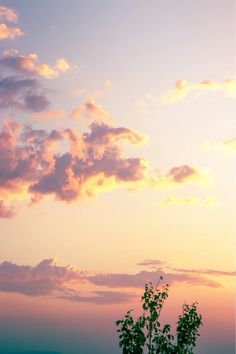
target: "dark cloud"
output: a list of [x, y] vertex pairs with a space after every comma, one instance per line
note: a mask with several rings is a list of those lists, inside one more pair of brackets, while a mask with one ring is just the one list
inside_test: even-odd
[[50, 102], [43, 91], [39, 83], [36, 79], [24, 78], [20, 76], [7, 76], [9, 77], [0, 78], [0, 105], [1, 109], [15, 108], [32, 112], [37, 112], [46, 110], [50, 106]]

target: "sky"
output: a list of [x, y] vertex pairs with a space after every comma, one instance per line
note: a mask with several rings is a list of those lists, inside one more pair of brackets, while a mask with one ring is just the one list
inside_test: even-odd
[[25, 1], [9, 0], [0, 3], [0, 285], [0, 353], [80, 354], [120, 354], [115, 324], [131, 308], [140, 315], [140, 299], [146, 282], [156, 283], [163, 275], [163, 284], [170, 283], [170, 293], [161, 317], [164, 322], [170, 322], [174, 329], [183, 304], [197, 302], [203, 321], [195, 354], [233, 354], [235, 350], [235, 155], [236, 151], [235, 0], [219, 0], [134, 0], [57, 0]]

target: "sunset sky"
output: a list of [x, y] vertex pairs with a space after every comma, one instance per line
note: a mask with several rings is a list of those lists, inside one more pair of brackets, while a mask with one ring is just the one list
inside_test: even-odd
[[235, 350], [235, 222], [236, 86], [235, 63], [235, 0], [52, 0], [28, 1], [11, 0], [0, 3], [0, 285], [0, 354], [27, 353], [31, 351], [66, 354], [121, 354], [114, 322], [132, 308], [139, 314], [141, 296], [146, 281], [156, 283], [161, 274], [170, 287], [170, 294], [162, 315], [163, 321], [175, 325], [184, 303], [198, 302], [203, 319], [196, 354], [233, 354]]

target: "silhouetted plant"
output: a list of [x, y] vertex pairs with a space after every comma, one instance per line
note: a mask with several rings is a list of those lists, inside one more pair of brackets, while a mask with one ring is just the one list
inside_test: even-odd
[[183, 311], [178, 320], [176, 328], [176, 335], [174, 336], [171, 332], [171, 327], [168, 323], [162, 326], [159, 320], [160, 314], [163, 307], [164, 303], [168, 296], [168, 292], [169, 288], [168, 284], [159, 289], [158, 287], [162, 277], [155, 288], [152, 283], [146, 284], [144, 293], [142, 297], [142, 306], [144, 313], [135, 321], [131, 314], [132, 310], [128, 311], [123, 319], [116, 321], [116, 326], [118, 326], [119, 338], [119, 345], [122, 350], [123, 354], [141, 354], [145, 353], [150, 354], [193, 354], [193, 350], [196, 344], [196, 340], [199, 335], [198, 330], [202, 323], [202, 319], [201, 315], [197, 313], [197, 303], [193, 303], [192, 305], [183, 304]]

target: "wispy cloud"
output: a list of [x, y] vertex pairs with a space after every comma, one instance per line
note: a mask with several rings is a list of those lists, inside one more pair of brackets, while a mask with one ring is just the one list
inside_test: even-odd
[[210, 196], [208, 197], [203, 198], [195, 197], [169, 197], [162, 202], [162, 205], [167, 206], [171, 206], [190, 205], [204, 207], [208, 207], [212, 208], [213, 207], [217, 207], [220, 205], [219, 203], [214, 197]]
[[[0, 291], [17, 293], [29, 296], [48, 296], [60, 298], [68, 301], [79, 302], [91, 302], [97, 304], [105, 304], [124, 303], [134, 299], [137, 293], [135, 289], [142, 289], [147, 282], [157, 283], [162, 275], [164, 283], [175, 284], [185, 284], [189, 286], [196, 286], [217, 287], [221, 286], [219, 282], [208, 278], [207, 276], [213, 276], [217, 277], [226, 276], [234, 276], [236, 272], [231, 272], [216, 270], [201, 270], [176, 268], [168, 266], [166, 262], [152, 259], [148, 259], [138, 264], [146, 267], [164, 265], [172, 271], [160, 269], [149, 271], [144, 270], [134, 274], [125, 273], [121, 274], [117, 273], [93, 274], [77, 269], [71, 265], [63, 266], [59, 266], [55, 259], [45, 259], [35, 266], [23, 265], [18, 265], [11, 262], [4, 262], [0, 264]], [[107, 290], [107, 288], [114, 288], [118, 290]]]
[[21, 55], [16, 51], [5, 51], [1, 60], [0, 59], [0, 64], [5, 67], [16, 72], [21, 74], [35, 76], [39, 76], [45, 79], [51, 79], [56, 78], [62, 74], [68, 71], [71, 67], [67, 60], [64, 58], [60, 58], [56, 60], [55, 64], [51, 66], [47, 64], [37, 64], [38, 59], [37, 54], [33, 53], [28, 55]]
[[172, 270], [179, 272], [189, 273], [196, 274], [201, 274], [217, 276], [233, 276], [233, 278], [236, 274], [236, 272], [234, 271], [224, 271], [220, 270], [206, 269], [195, 269], [177, 268], [172, 268]]
[[138, 265], [144, 266], [149, 268], [153, 268], [160, 271], [161, 270], [160, 266], [163, 266], [164, 268], [178, 273], [189, 274], [209, 275], [216, 276], [234, 276], [236, 275], [236, 271], [227, 271], [211, 269], [195, 269], [181, 268], [175, 267], [171, 265], [167, 262], [161, 261], [157, 259], [147, 259], [137, 264]]
[[0, 8], [0, 21], [3, 23], [0, 23], [0, 40], [13, 39], [14, 39], [23, 35], [24, 34], [19, 27], [13, 26], [15, 27], [11, 27], [7, 24], [4, 22], [17, 23], [18, 15], [16, 11], [15, 10], [5, 6], [1, 5]]
[[6, 206], [4, 202], [5, 201], [0, 200], [0, 218], [10, 219], [11, 218], [15, 216], [16, 214], [16, 212], [13, 206]]
[[184, 273], [179, 274], [166, 272], [160, 269], [155, 271], [142, 271], [138, 273], [134, 274], [117, 274], [113, 273], [107, 274], [100, 274], [88, 276], [88, 280], [92, 283], [96, 285], [103, 286], [107, 286], [113, 288], [142, 288], [146, 282], [151, 282], [156, 285], [161, 275], [165, 282], [169, 284], [184, 283], [191, 285], [199, 285], [203, 286], [216, 287], [220, 286], [220, 284], [214, 281], [198, 276], [189, 275]]
[[196, 97], [202, 94], [209, 92], [216, 91], [222, 92], [228, 96], [231, 97], [236, 95], [236, 79], [228, 79], [221, 82], [217, 82], [209, 80], [205, 80], [201, 82], [197, 83], [193, 83], [186, 80], [180, 80], [176, 82], [173, 88], [157, 97], [151, 93], [146, 94], [146, 99], [151, 102], [156, 103], [174, 103], [178, 101], [184, 100], [188, 95], [192, 94]]
[[31, 116], [32, 120], [44, 120], [59, 119], [64, 117], [66, 113], [64, 109], [53, 109], [53, 110], [41, 112], [33, 112]]
[[146, 259], [142, 261], [136, 264], [140, 266], [145, 266], [145, 267], [147, 266], [153, 268], [161, 267], [167, 262], [156, 259]]
[[224, 92], [227, 96], [232, 96], [236, 94], [236, 80], [226, 80], [220, 83], [209, 80], [206, 80], [199, 83], [192, 83], [185, 80], [180, 80], [176, 82], [176, 83], [173, 89], [168, 92], [161, 95], [160, 98], [161, 101], [167, 103], [173, 103], [177, 101], [185, 99], [187, 95], [193, 92], [199, 93], [204, 93], [210, 91], [220, 91]]
[[226, 140], [220, 143], [214, 143], [210, 141], [207, 141], [203, 143], [202, 148], [205, 151], [209, 151], [218, 152], [227, 155], [232, 155], [236, 153], [236, 139], [234, 136], [233, 138]]
[[87, 302], [96, 304], [100, 305], [107, 304], [116, 304], [129, 302], [134, 299], [135, 295], [126, 292], [112, 291], [94, 291], [93, 294], [87, 295], [80, 295], [79, 293], [74, 295], [72, 294], [68, 295], [60, 296], [60, 298], [74, 302]]

